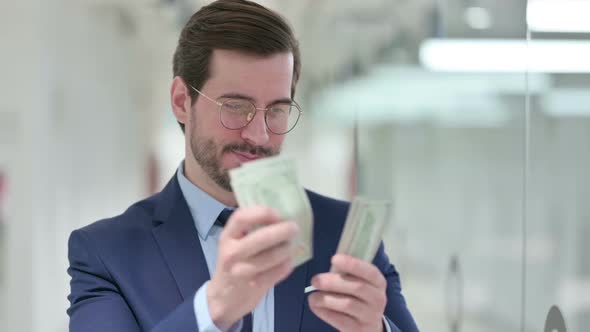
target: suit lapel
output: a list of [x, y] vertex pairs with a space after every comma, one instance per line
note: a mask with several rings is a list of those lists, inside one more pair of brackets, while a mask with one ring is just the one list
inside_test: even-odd
[[288, 278], [275, 286], [275, 303], [274, 307], [275, 317], [275, 331], [296, 332], [300, 331], [301, 320], [305, 297], [304, 290], [306, 286], [307, 272], [309, 267], [309, 261], [296, 268]]
[[176, 177], [175, 175], [161, 194], [161, 200], [155, 213], [156, 219], [163, 222], [151, 230], [153, 235], [172, 274], [177, 284], [183, 300], [192, 297], [198, 288], [210, 278], [204, 254], [198, 238], [198, 234], [188, 207], [180, 190]]
[[[175, 175], [158, 197], [158, 202], [155, 213], [155, 219], [159, 224], [152, 229], [152, 233], [175, 280], [183, 300], [192, 297], [198, 288], [210, 278], [202, 248], [198, 239], [198, 233], [194, 225], [192, 217], [179, 186]], [[289, 277], [275, 286], [275, 303], [274, 307], [275, 317], [275, 331], [300, 332], [302, 313], [305, 297], [304, 290], [308, 276], [308, 271], [310, 262], [306, 262], [293, 271]]]

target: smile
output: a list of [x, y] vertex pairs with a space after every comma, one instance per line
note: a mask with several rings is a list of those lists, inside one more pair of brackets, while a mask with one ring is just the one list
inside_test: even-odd
[[234, 150], [230, 151], [241, 161], [239, 162], [246, 162], [255, 160], [261, 158], [261, 156], [256, 154], [252, 154], [247, 152], [239, 152]]

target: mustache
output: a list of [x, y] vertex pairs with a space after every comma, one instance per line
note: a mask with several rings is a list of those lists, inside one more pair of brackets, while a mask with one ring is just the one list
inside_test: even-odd
[[223, 152], [229, 152], [233, 151], [244, 152], [255, 155], [265, 157], [274, 155], [278, 153], [278, 150], [277, 152], [269, 148], [266, 148], [262, 146], [255, 146], [245, 143], [233, 143], [224, 145]]

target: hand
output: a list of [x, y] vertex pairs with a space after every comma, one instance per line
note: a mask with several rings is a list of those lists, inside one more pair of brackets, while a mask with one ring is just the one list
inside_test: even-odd
[[382, 318], [387, 300], [386, 295], [386, 281], [379, 269], [372, 264], [347, 255], [337, 254], [332, 259], [333, 270], [339, 273], [333, 272], [319, 274], [313, 277], [311, 283], [318, 291], [310, 295], [308, 299], [311, 310], [320, 318], [340, 331], [371, 332], [383, 332], [384, 328]]
[[[219, 243], [219, 253], [215, 272], [207, 288], [207, 301], [211, 317], [216, 326], [222, 330], [227, 330], [242, 317], [252, 311], [269, 289], [289, 275], [293, 269], [293, 253], [294, 249], [291, 243], [298, 231], [297, 223], [291, 222], [281, 222], [279, 215], [273, 209], [262, 207], [240, 208], [232, 214], [220, 236]], [[248, 232], [256, 225], [267, 225], [252, 232]]]

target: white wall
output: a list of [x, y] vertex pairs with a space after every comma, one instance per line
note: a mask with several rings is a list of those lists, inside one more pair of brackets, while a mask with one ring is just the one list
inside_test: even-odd
[[1, 331], [65, 331], [67, 327], [66, 311], [69, 278], [65, 273], [67, 266], [67, 238], [71, 230], [101, 218], [120, 213], [131, 203], [146, 194], [145, 182], [146, 158], [151, 142], [146, 136], [149, 132], [149, 113], [142, 101], [142, 93], [149, 89], [140, 55], [143, 51], [119, 12], [110, 8], [88, 8], [71, 1], [20, 1], [0, 4], [0, 30], [3, 35], [0, 90], [3, 94], [1, 109], [13, 111], [17, 121], [10, 127], [12, 142], [4, 145], [2, 150], [12, 189], [9, 198], [3, 273]]

